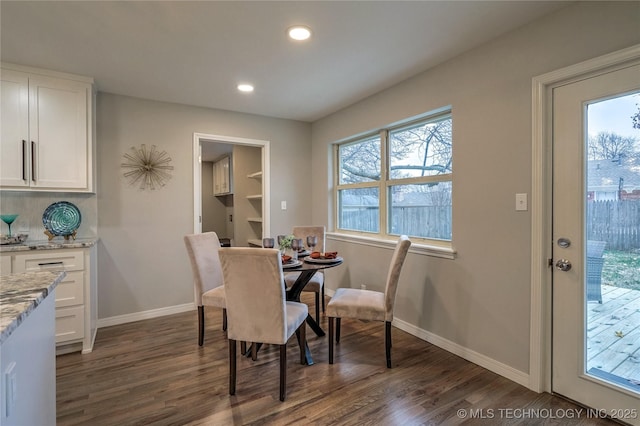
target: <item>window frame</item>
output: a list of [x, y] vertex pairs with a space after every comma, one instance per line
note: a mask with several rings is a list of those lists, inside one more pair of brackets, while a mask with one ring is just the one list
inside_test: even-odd
[[[390, 233], [390, 209], [391, 189], [395, 186], [447, 182], [451, 183], [451, 194], [453, 194], [453, 170], [449, 173], [424, 176], [390, 179], [391, 166], [389, 141], [391, 133], [418, 126], [447, 119], [453, 120], [452, 108], [449, 107], [438, 111], [415, 118], [395, 123], [372, 132], [363, 133], [335, 143], [334, 148], [334, 201], [334, 222], [335, 236], [347, 237], [353, 235], [354, 241], [363, 240], [368, 240], [384, 242], [397, 239], [399, 235]], [[374, 137], [380, 137], [380, 180], [345, 184], [340, 182], [341, 166], [340, 147], [345, 145], [367, 140]], [[341, 228], [341, 205], [340, 194], [344, 189], [377, 188], [379, 196], [378, 203], [379, 215], [378, 232], [361, 231]], [[452, 258], [455, 253], [453, 246], [453, 223], [451, 223], [452, 231], [451, 240], [411, 236], [413, 243], [426, 250], [426, 254], [446, 253], [446, 257]], [[453, 222], [453, 195], [451, 206]]]

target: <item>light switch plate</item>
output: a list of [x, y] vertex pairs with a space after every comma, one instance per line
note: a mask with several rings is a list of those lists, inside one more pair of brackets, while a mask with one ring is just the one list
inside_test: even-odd
[[287, 202], [285, 201], [281, 201], [281, 210], [286, 210], [287, 208]]
[[516, 206], [515, 210], [518, 211], [526, 211], [528, 210], [528, 206], [527, 193], [517, 193], [516, 196]]

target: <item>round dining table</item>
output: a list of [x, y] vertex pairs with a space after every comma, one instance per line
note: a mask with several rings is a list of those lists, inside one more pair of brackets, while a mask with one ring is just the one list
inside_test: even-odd
[[[300, 302], [300, 296], [304, 288], [317, 271], [335, 267], [341, 265], [344, 261], [342, 257], [337, 257], [336, 259], [314, 260], [307, 260], [307, 256], [299, 260], [300, 265], [293, 267], [289, 267], [283, 266], [283, 272], [300, 272], [298, 277], [291, 287], [286, 290], [286, 300]], [[325, 333], [320, 326], [310, 314], [307, 314], [306, 322], [316, 334], [318, 336], [325, 336]], [[307, 365], [313, 365], [313, 360], [307, 343], [305, 345], [305, 360]]]
[[[300, 296], [302, 291], [317, 271], [334, 267], [341, 265], [343, 262], [343, 257], [338, 257], [335, 259], [313, 260], [308, 260], [306, 257], [299, 260], [300, 265], [296, 267], [287, 268], [286, 265], [282, 267], [284, 272], [300, 272], [300, 274], [292, 286], [286, 290], [286, 300], [300, 302]], [[320, 326], [311, 315], [308, 315], [306, 322], [318, 336], [324, 336], [325, 333]]]

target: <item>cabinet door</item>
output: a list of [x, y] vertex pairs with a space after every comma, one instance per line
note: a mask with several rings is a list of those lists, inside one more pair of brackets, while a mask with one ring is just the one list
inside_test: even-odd
[[29, 130], [30, 138], [33, 143], [32, 152], [35, 169], [32, 178], [31, 186], [38, 188], [73, 189], [89, 189], [88, 164], [90, 160], [88, 154], [90, 145], [88, 116], [91, 85], [70, 80], [57, 79], [40, 76], [31, 76], [29, 80]]
[[218, 162], [214, 162], [213, 165], [213, 195], [216, 195], [221, 193], [220, 187], [221, 179], [221, 175], [220, 171], [221, 171], [220, 163]]
[[229, 177], [229, 157], [226, 157], [213, 163], [214, 189], [214, 195], [221, 195], [226, 194], [230, 192]]
[[231, 185], [231, 168], [230, 157], [225, 157], [213, 163], [214, 191], [214, 195], [221, 195], [228, 194], [232, 192]]
[[55, 292], [56, 302], [56, 308], [71, 306], [82, 305], [84, 304], [84, 286], [85, 280], [83, 271], [69, 271], [63, 280], [58, 285]]
[[6, 254], [8, 255], [4, 255], [0, 256], [0, 276], [8, 275], [12, 273], [11, 256], [11, 255]]
[[56, 322], [55, 326], [56, 332], [56, 343], [58, 344], [80, 339], [84, 338], [84, 306], [73, 306], [71, 307], [65, 307], [56, 309]]
[[0, 91], [1, 95], [0, 152], [0, 185], [4, 186], [21, 187], [29, 187], [29, 164], [28, 157], [29, 153], [28, 146], [29, 135], [28, 100], [28, 78], [26, 74], [9, 70], [2, 70]]
[[222, 171], [222, 192], [225, 193], [229, 193], [230, 191], [230, 161], [229, 157], [227, 157], [222, 160], [221, 159]]

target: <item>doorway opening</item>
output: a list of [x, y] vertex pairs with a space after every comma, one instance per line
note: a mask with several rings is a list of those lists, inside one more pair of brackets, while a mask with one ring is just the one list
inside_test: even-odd
[[194, 213], [194, 233], [215, 231], [224, 245], [243, 246], [261, 246], [262, 237], [269, 234], [270, 229], [269, 208], [270, 185], [269, 154], [269, 141], [199, 133], [194, 133], [193, 147]]

